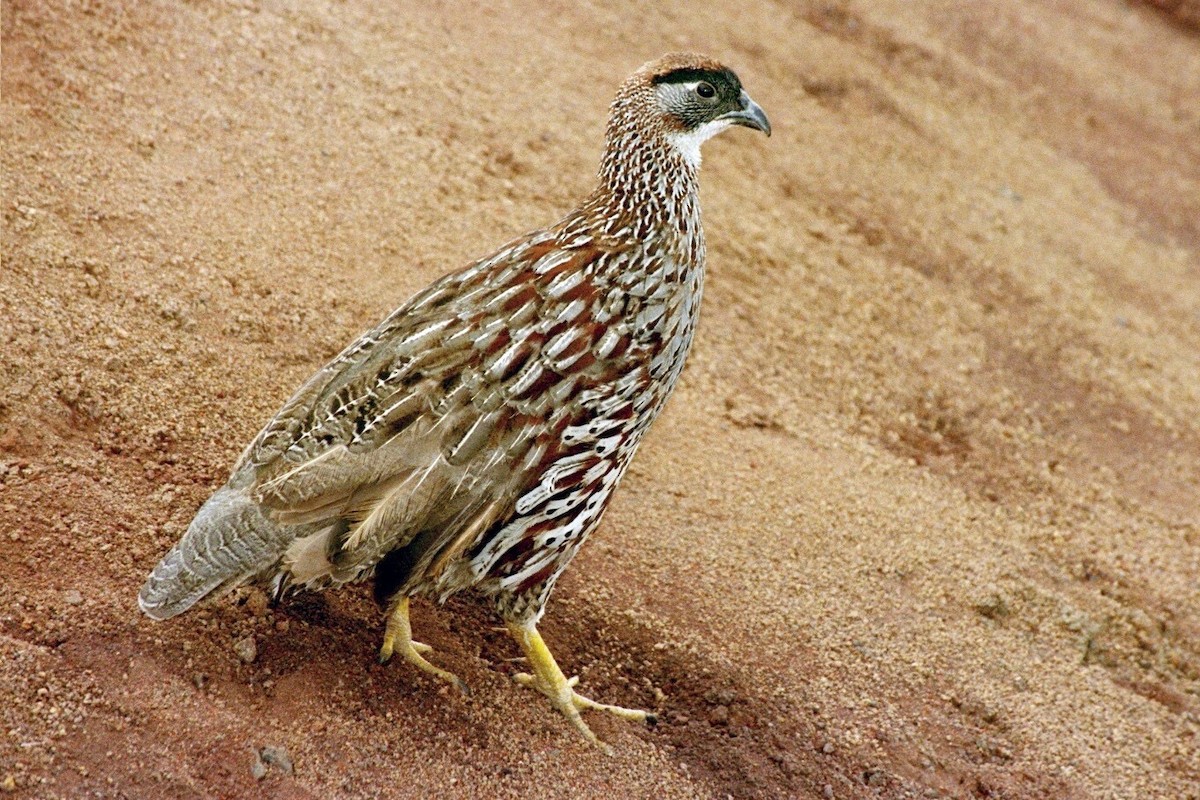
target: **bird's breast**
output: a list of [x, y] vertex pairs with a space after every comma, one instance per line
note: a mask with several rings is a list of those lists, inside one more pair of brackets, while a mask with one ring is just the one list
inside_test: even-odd
[[623, 323], [628, 327], [631, 339], [648, 359], [650, 380], [673, 383], [681, 370], [695, 330], [703, 284], [703, 264], [690, 263], [674, 257], [665, 257], [653, 262], [651, 267], [623, 287], [624, 316]]

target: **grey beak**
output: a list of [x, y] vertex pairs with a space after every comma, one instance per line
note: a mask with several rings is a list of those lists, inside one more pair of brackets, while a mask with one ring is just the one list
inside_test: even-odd
[[771, 127], [770, 123], [761, 107], [751, 99], [743, 90], [739, 98], [743, 109], [722, 115], [721, 119], [730, 120], [733, 124], [740, 125], [762, 131], [769, 137], [771, 133]]

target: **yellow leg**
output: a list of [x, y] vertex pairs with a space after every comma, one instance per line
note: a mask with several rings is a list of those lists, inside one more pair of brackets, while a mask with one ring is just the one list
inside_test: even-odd
[[612, 750], [597, 738], [580, 716], [580, 710], [595, 710], [606, 711], [625, 719], [653, 724], [658, 720], [655, 714], [646, 711], [599, 703], [573, 691], [579, 677], [566, 678], [533, 623], [520, 624], [509, 623], [508, 628], [523, 650], [533, 670], [533, 674], [521, 673], [514, 676], [515, 680], [524, 686], [535, 688], [547, 696], [554, 707], [570, 720], [586, 739], [610, 755]]
[[430, 646], [413, 640], [409, 614], [409, 599], [406, 597], [400, 601], [389, 616], [385, 631], [384, 641], [379, 654], [380, 663], [387, 663], [396, 651], [409, 663], [428, 673], [436, 676], [458, 688], [464, 694], [469, 694], [468, 688], [464, 682], [453, 674], [430, 663], [421, 654], [433, 651]]

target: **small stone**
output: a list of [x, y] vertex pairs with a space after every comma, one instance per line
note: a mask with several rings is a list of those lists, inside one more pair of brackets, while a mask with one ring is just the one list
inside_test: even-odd
[[0, 782], [0, 790], [1, 790], [7, 793], [15, 792], [17, 788], [16, 780], [14, 775], [10, 773], [11, 774], [6, 774], [2, 782]]
[[736, 699], [735, 695], [732, 691], [725, 689], [719, 690], [711, 690], [705, 693], [705, 700], [711, 705], [718, 705], [729, 706], [733, 704]]
[[197, 689], [202, 690], [205, 688], [208, 682], [208, 674], [201, 672], [197, 672], [192, 675], [192, 681]]
[[81, 593], [77, 590], [72, 589], [65, 592], [63, 598], [65, 603], [73, 606], [82, 604], [84, 599]]
[[822, 744], [821, 751], [823, 754], [830, 755], [835, 752], [835, 748], [832, 743], [828, 741]]
[[826, 784], [823, 786], [822, 793], [823, 797], [827, 800], [833, 800], [834, 796], [833, 788], [831, 784]]
[[233, 646], [234, 651], [241, 661], [248, 664], [254, 662], [257, 656], [257, 648], [255, 638], [251, 635], [242, 638], [236, 641]]
[[880, 769], [871, 768], [864, 772], [863, 777], [865, 784], [872, 787], [880, 787], [885, 785], [887, 781], [887, 773]]
[[999, 592], [991, 592], [984, 596], [974, 604], [974, 608], [977, 613], [986, 618], [994, 620], [1002, 620], [1010, 614], [1010, 609], [1006, 600]]
[[293, 775], [293, 765], [286, 748], [278, 746], [264, 746], [260, 752], [262, 761], [277, 768], [285, 775]]
[[724, 726], [728, 724], [729, 720], [729, 708], [723, 705], [716, 705], [709, 711], [709, 723], [715, 726]]
[[259, 588], [253, 588], [247, 597], [246, 602], [247, 609], [256, 617], [261, 617], [266, 614], [268, 607], [268, 599], [265, 593]]
[[257, 780], [261, 780], [266, 776], [267, 768], [259, 753], [256, 749], [253, 753], [253, 759], [250, 770], [253, 777]]

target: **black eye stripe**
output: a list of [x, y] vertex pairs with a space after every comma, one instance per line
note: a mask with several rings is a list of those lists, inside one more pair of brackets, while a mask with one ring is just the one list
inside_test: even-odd
[[683, 68], [655, 77], [652, 82], [656, 84], [667, 84], [708, 83], [716, 89], [718, 94], [724, 94], [727, 90], [731, 96], [736, 97], [741, 91], [740, 81], [732, 71], [728, 70], [717, 71], [688, 68]]

